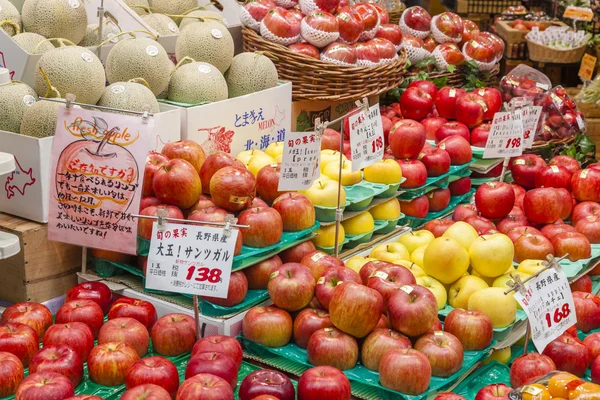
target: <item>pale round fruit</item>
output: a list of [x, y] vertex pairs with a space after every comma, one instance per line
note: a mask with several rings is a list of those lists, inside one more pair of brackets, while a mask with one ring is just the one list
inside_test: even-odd
[[180, 66], [173, 74], [169, 86], [168, 96], [169, 100], [187, 104], [199, 104], [205, 102], [212, 102], [224, 100], [228, 98], [228, 89], [225, 79], [219, 70], [213, 65], [203, 62], [194, 62]]
[[232, 36], [229, 32], [221, 23], [210, 20], [191, 24], [181, 31], [176, 43], [176, 57], [179, 62], [185, 57], [190, 57], [196, 61], [209, 63], [215, 66], [223, 73], [229, 68], [232, 62], [234, 54], [234, 44]]
[[20, 130], [21, 135], [39, 138], [49, 137], [54, 135], [56, 127], [58, 110], [61, 105], [55, 102], [41, 100], [26, 109], [21, 123]]
[[16, 43], [29, 54], [42, 54], [55, 48], [49, 41], [46, 41], [46, 38], [38, 34], [30, 32], [25, 32], [12, 37], [12, 40]]
[[144, 15], [148, 14], [147, 8], [148, 10], [150, 7], [148, 0], [122, 0], [123, 2], [139, 15]]
[[[227, 26], [227, 22], [223, 16], [219, 13], [214, 11], [204, 10], [196, 10], [186, 14], [186, 18], [182, 18], [181, 22], [179, 26], [180, 31], [184, 29], [187, 26], [193, 23], [201, 21], [199, 18], [209, 18], [215, 20], [220, 23], [224, 26]], [[192, 17], [198, 17], [196, 18], [190, 18]]]
[[26, 84], [17, 81], [13, 81], [7, 85], [0, 87], [0, 130], [17, 133], [19, 133], [21, 124], [25, 111], [36, 102], [37, 98], [36, 92]]
[[492, 235], [485, 235], [478, 238], [472, 243], [469, 249], [469, 254], [471, 261], [471, 265], [473, 269], [483, 276], [494, 278], [504, 274], [512, 265], [514, 254], [514, 246], [511, 240], [508, 236], [501, 234], [496, 234]]
[[118, 82], [106, 87], [103, 94], [98, 103], [99, 106], [141, 112], [148, 111], [152, 113], [159, 113], [160, 111], [158, 102], [151, 90], [141, 83], [129, 82]]
[[156, 13], [141, 16], [142, 20], [162, 36], [166, 36], [179, 34], [180, 30], [178, 26], [175, 21], [168, 16], [164, 14]]
[[460, 278], [468, 269], [470, 263], [468, 252], [462, 247], [460, 243], [453, 239], [445, 237], [440, 237], [433, 240], [426, 248], [423, 259], [423, 270], [429, 275], [435, 278], [445, 284], [450, 284]]
[[[198, 7], [198, 0], [150, 0], [151, 5], [153, 13], [159, 13], [169, 15], [184, 15], [186, 12]], [[176, 22], [179, 23], [180, 19], [176, 18]]]
[[505, 288], [491, 287], [482, 289], [474, 293], [469, 297], [468, 304], [468, 309], [480, 311], [487, 315], [491, 319], [493, 328], [503, 328], [509, 326], [515, 321], [517, 308], [516, 301], [513, 296], [504, 294]]
[[99, 33], [98, 24], [94, 24], [88, 25], [84, 38], [82, 40], [79, 44], [82, 47], [89, 47], [96, 46], [112, 37], [111, 43], [115, 43], [119, 41], [120, 37], [115, 36], [120, 33], [118, 26], [117, 26], [111, 22], [109, 24], [108, 22], [104, 24], [102, 35], [102, 40], [99, 39]]
[[237, 97], [261, 91], [277, 86], [278, 74], [274, 64], [270, 59], [260, 53], [243, 52], [234, 57], [230, 67], [225, 74], [229, 94], [229, 98]]
[[84, 37], [88, 23], [86, 9], [83, 0], [27, 0], [23, 3], [22, 14], [22, 19], [24, 30], [28, 32], [37, 33], [47, 38], [66, 38], [77, 45]]
[[[0, 0], [0, 21], [8, 21], [12, 22], [17, 25], [21, 29], [22, 27], [21, 16], [19, 12], [15, 6], [11, 2], [7, 0]], [[12, 25], [8, 24], [4, 24], [0, 29], [2, 29], [11, 37], [19, 33], [16, 30]]]

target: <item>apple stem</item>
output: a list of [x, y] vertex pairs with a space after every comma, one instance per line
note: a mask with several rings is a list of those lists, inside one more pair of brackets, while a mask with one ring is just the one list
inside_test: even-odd
[[102, 140], [99, 144], [95, 154], [94, 155], [102, 156], [102, 151], [105, 146], [110, 139], [114, 136], [116, 136], [118, 132], [118, 128], [114, 127], [116, 128], [112, 128], [109, 132], [107, 132]]

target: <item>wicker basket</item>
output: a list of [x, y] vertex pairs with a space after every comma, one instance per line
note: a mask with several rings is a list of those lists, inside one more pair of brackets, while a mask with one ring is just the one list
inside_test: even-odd
[[402, 14], [406, 8], [406, 6], [404, 3], [400, 3], [400, 6], [397, 8], [392, 10], [388, 10], [389, 18], [389, 24], [393, 24], [397, 25], [399, 22]]
[[562, 50], [550, 48], [546, 46], [527, 39], [527, 42], [529, 54], [529, 58], [533, 61], [546, 63], [565, 64], [579, 63], [581, 60], [587, 48], [587, 44], [571, 49]]
[[358, 67], [340, 66], [314, 59], [310, 57], [290, 51], [287, 47], [266, 40], [249, 28], [242, 28], [244, 51], [250, 52], [261, 51], [275, 63], [280, 79], [292, 82], [292, 101], [316, 100], [337, 101], [350, 101], [381, 94], [401, 85], [404, 79], [404, 70], [406, 65], [407, 57], [404, 50], [400, 51], [398, 60], [391, 63], [375, 67]]

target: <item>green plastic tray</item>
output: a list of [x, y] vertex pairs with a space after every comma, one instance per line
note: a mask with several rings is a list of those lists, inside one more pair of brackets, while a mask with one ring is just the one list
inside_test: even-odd
[[354, 248], [362, 244], [367, 243], [372, 239], [372, 237], [377, 230], [387, 227], [388, 223], [387, 221], [375, 221], [375, 225], [373, 230], [360, 235], [346, 235], [345, 238], [344, 248]]
[[502, 383], [510, 386], [510, 368], [506, 365], [500, 363], [496, 361], [493, 361], [476, 370], [453, 390], [453, 392], [464, 397], [468, 400], [474, 400], [479, 390], [486, 386], [491, 384]]
[[[404, 218], [405, 216], [402, 212], [400, 216], [400, 217], [396, 219], [388, 220], [376, 220], [375, 223], [376, 225], [375, 234], [386, 234], [390, 233], [395, 229], [398, 224], [398, 221]], [[377, 226], [382, 226], [378, 229]]]
[[591, 247], [591, 257], [587, 259], [577, 260], [579, 261], [572, 262], [567, 259], [560, 261], [560, 264], [567, 277], [568, 278], [572, 278], [578, 275], [582, 271], [588, 268], [599, 261], [600, 261], [600, 244], [592, 244]]
[[[335, 221], [335, 215], [337, 207], [330, 207], [314, 206], [317, 221], [324, 222], [324, 223], [331, 222]], [[343, 212], [347, 207], [350, 204], [348, 200], [347, 200], [345, 204], [340, 207]]]
[[426, 183], [422, 187], [411, 189], [402, 189], [403, 193], [397, 197], [402, 200], [411, 200], [437, 188], [445, 188], [449, 185], [449, 176], [457, 176], [461, 177], [470, 175], [469, 167], [476, 159], [472, 159], [470, 163], [457, 166], [451, 166], [449, 171], [445, 174], [435, 177], [428, 177]]
[[424, 225], [428, 222], [435, 219], [439, 218], [449, 213], [455, 209], [458, 204], [464, 203], [468, 203], [470, 199], [475, 192], [475, 189], [472, 189], [471, 191], [463, 195], [457, 196], [452, 196], [449, 204], [447, 208], [441, 211], [437, 212], [432, 212], [428, 213], [424, 219], [416, 218], [409, 216], [405, 216], [398, 221], [398, 225], [404, 226], [408, 226], [412, 228], [416, 228], [420, 227]]
[[[444, 378], [432, 377], [429, 390], [421, 395], [417, 396], [408, 396], [383, 387], [379, 383], [379, 374], [373, 371], [368, 370], [359, 364], [354, 368], [349, 370], [343, 371], [351, 382], [356, 382], [376, 389], [378, 393], [378, 398], [389, 399], [400, 398], [412, 400], [416, 400], [426, 398], [430, 392], [436, 391], [450, 385], [474, 365], [490, 353], [491, 345], [488, 349], [481, 351], [466, 351], [462, 369], [450, 377]], [[260, 355], [275, 355], [303, 366], [312, 367], [307, 358], [306, 350], [300, 348], [292, 343], [279, 348], [269, 348], [242, 338], [247, 351]]]
[[[510, 333], [517, 322], [522, 321], [527, 319], [527, 314], [522, 310], [517, 308], [515, 320], [512, 325], [502, 328], [494, 328], [494, 337], [496, 340], [496, 334], [500, 334], [508, 331]], [[438, 311], [438, 316], [445, 318], [454, 308], [447, 304], [445, 308]]]

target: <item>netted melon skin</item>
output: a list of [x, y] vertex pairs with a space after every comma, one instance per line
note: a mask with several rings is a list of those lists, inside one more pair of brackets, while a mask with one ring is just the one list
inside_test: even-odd
[[[153, 13], [159, 13], [169, 15], [182, 15], [186, 12], [195, 8], [199, 6], [197, 0], [150, 0], [151, 9]], [[175, 18], [176, 22], [179, 23], [179, 19]]]
[[[146, 0], [123, 0], [125, 4], [131, 8], [136, 13], [141, 16], [143, 15], [147, 15], [149, 13], [145, 10], [150, 8], [150, 3]], [[136, 6], [141, 6], [145, 8], [135, 7]]]
[[24, 29], [29, 32], [37, 33], [47, 38], [66, 38], [77, 45], [84, 37], [88, 23], [86, 10], [81, 0], [25, 0], [22, 10], [22, 18]]
[[235, 56], [230, 67], [225, 75], [229, 92], [229, 98], [238, 97], [275, 87], [278, 81], [278, 74], [275, 66], [271, 60], [264, 55], [249, 52], [245, 52]]
[[228, 30], [221, 24], [215, 21], [204, 20], [204, 22], [194, 23], [189, 25], [181, 31], [176, 43], [176, 57], [178, 61], [187, 56], [199, 62], [205, 62], [213, 65], [219, 69], [223, 74], [229, 67], [233, 59], [234, 51], [234, 42], [232, 37]]
[[198, 104], [206, 102], [214, 102], [227, 99], [228, 95], [227, 85], [225, 79], [218, 69], [208, 63], [200, 62], [194, 62], [180, 66], [174, 73], [170, 82], [168, 96], [169, 100], [187, 104]]
[[[21, 28], [22, 26], [22, 20], [18, 10], [10, 1], [6, 0], [0, 0], [0, 21], [8, 20], [13, 22]], [[17, 33], [14, 27], [10, 25], [5, 25], [0, 27], [11, 37], [17, 34]]]
[[69, 46], [55, 49], [43, 54], [36, 67], [34, 87], [39, 96], [46, 96], [48, 86], [40, 70], [41, 66], [49, 78], [51, 83], [60, 93], [61, 97], [65, 97], [68, 93], [75, 94], [77, 102], [88, 104], [96, 104], [102, 95], [104, 90], [106, 79], [103, 65], [96, 55], [91, 51], [85, 48], [77, 46]]
[[181, 31], [173, 19], [163, 14], [154, 13], [142, 16], [141, 19], [152, 28], [161, 36], [176, 35]]
[[[91, 24], [86, 28], [86, 32], [84, 37], [79, 44], [82, 47], [87, 47], [98, 46], [99, 44], [120, 33], [118, 27], [111, 23], [105, 23], [102, 34], [103, 38], [101, 41], [99, 38], [99, 33], [98, 24]], [[117, 41], [120, 39], [116, 36], [112, 41]]]
[[149, 112], [156, 113], [160, 111], [158, 102], [152, 91], [142, 84], [131, 82], [118, 82], [107, 87], [98, 103], [99, 106], [109, 107], [122, 110], [127, 110], [141, 112], [146, 111], [145, 107], [149, 106]]
[[[190, 16], [204, 18], [211, 20], [216, 20], [224, 26], [226, 26], [226, 21], [220, 13], [214, 11], [206, 10], [196, 10], [185, 15]], [[187, 26], [191, 24], [200, 21], [195, 18], [182, 18], [181, 22], [179, 26], [180, 30], [184, 29]]]
[[55, 48], [50, 41], [39, 44], [47, 39], [46, 38], [38, 34], [30, 32], [26, 32], [13, 36], [12, 39], [16, 43], [29, 54], [42, 54], [49, 51], [53, 50]]
[[36, 92], [26, 84], [18, 82], [11, 82], [10, 84], [0, 87], [0, 130], [19, 133], [23, 115], [28, 108], [37, 100]]
[[42, 138], [54, 136], [56, 127], [58, 111], [62, 104], [48, 101], [40, 100], [25, 110], [20, 128], [20, 134], [37, 138]]

